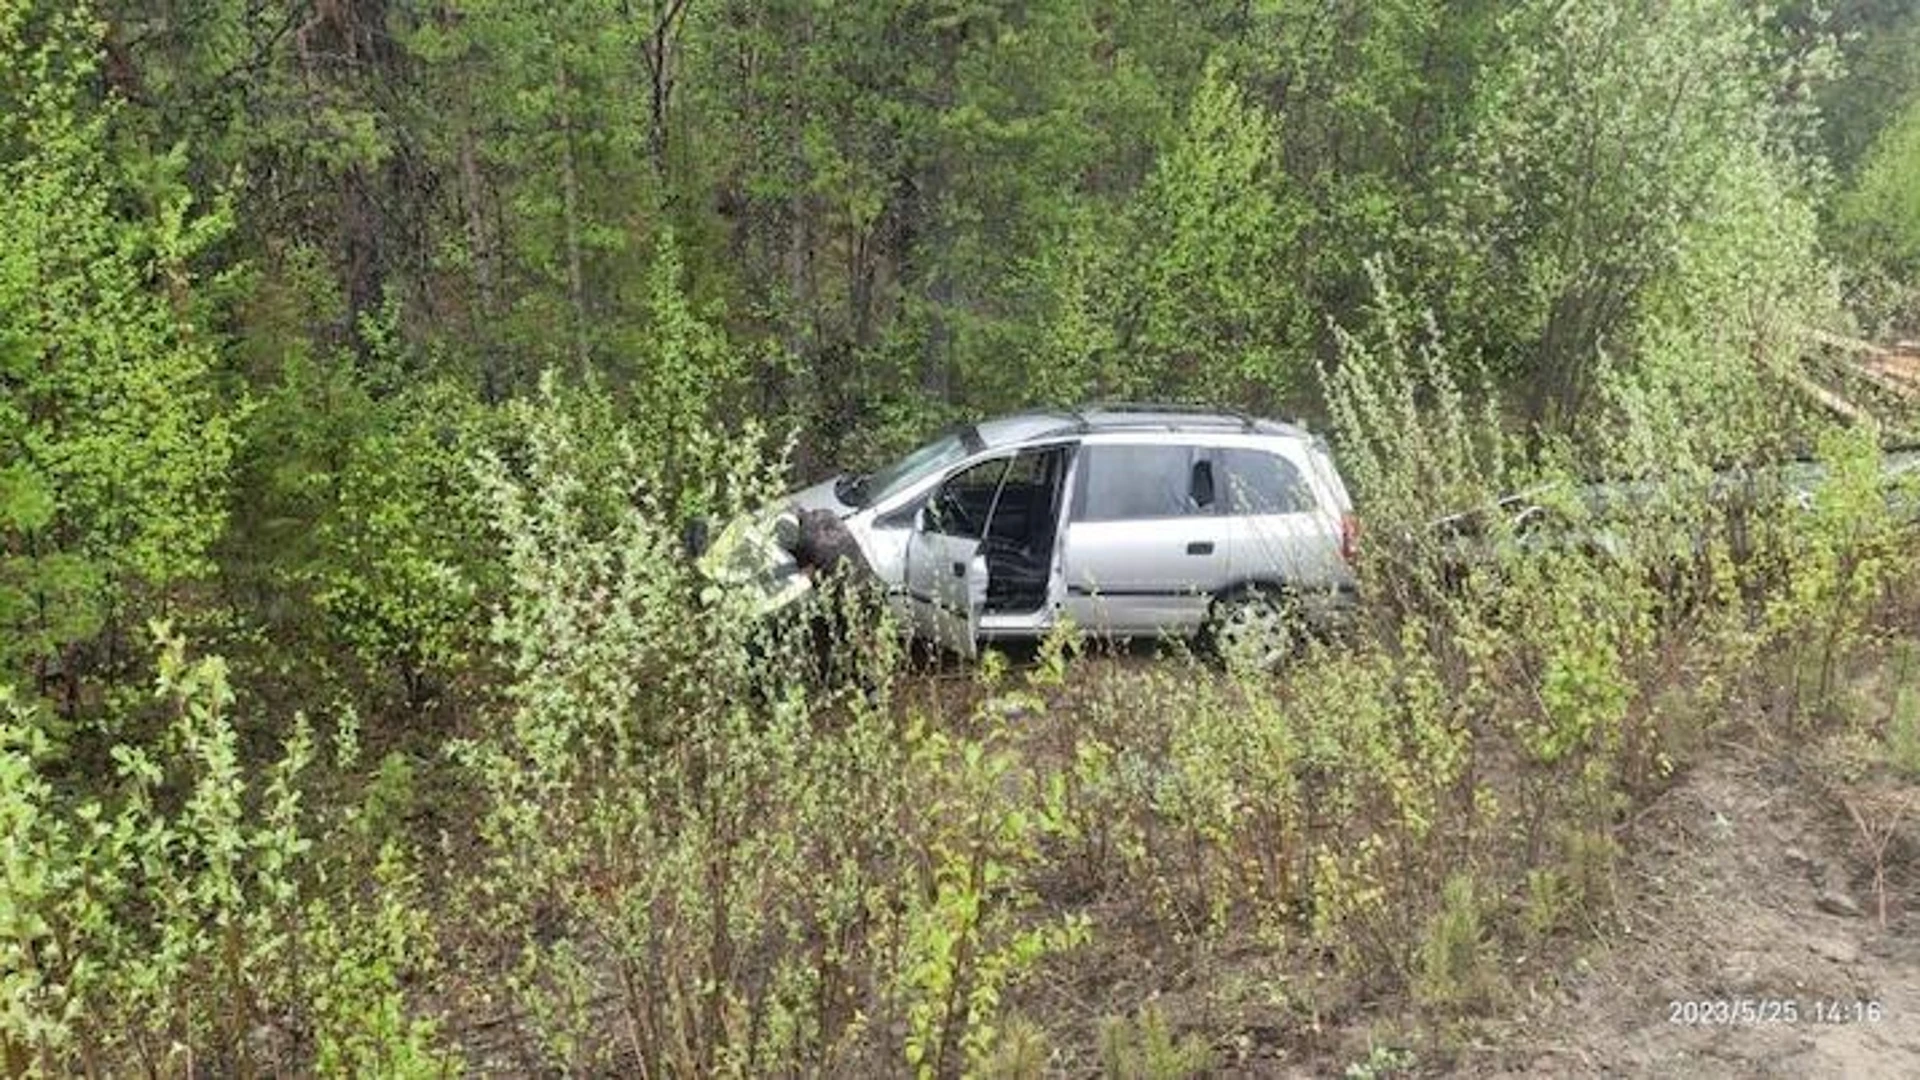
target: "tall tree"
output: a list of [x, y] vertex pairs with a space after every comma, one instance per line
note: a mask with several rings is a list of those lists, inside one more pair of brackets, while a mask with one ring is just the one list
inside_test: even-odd
[[1182, 134], [1164, 154], [1137, 201], [1127, 269], [1121, 275], [1120, 349], [1128, 370], [1115, 390], [1128, 394], [1164, 392], [1215, 400], [1244, 400], [1268, 408], [1286, 397], [1304, 371], [1312, 328], [1298, 285], [1281, 273], [1281, 255], [1293, 244], [1305, 214], [1277, 173], [1278, 134], [1274, 120], [1216, 65], [1196, 90]]
[[29, 663], [42, 693], [60, 689], [70, 711], [79, 705], [80, 675], [88, 663], [111, 659], [117, 633], [165, 605], [168, 588], [208, 570], [207, 552], [224, 519], [223, 483], [232, 446], [231, 430], [209, 383], [216, 351], [197, 292], [192, 259], [229, 226], [225, 210], [201, 213], [180, 177], [183, 155], [138, 162], [117, 154], [108, 130], [117, 103], [98, 98], [102, 28], [87, 7], [17, 2], [0, 9], [0, 231], [0, 444], [0, 667]]
[[1540, 2], [1517, 7], [1499, 23], [1507, 47], [1476, 89], [1475, 126], [1463, 142], [1444, 215], [1428, 230], [1430, 271], [1449, 295], [1448, 319], [1525, 387], [1529, 416], [1552, 425], [1578, 418], [1590, 401], [1601, 356], [1630, 354], [1636, 313], [1645, 290], [1677, 270], [1690, 229], [1710, 216], [1716, 191], [1755, 157], [1780, 163], [1781, 182], [1797, 186], [1801, 179], [1790, 150], [1798, 141], [1771, 97], [1758, 27], [1746, 7], [1728, 0], [1684, 0], [1674, 3]]

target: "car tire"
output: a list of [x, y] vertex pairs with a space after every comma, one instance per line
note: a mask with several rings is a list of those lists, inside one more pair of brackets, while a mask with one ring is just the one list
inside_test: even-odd
[[1279, 671], [1298, 652], [1303, 630], [1298, 606], [1283, 593], [1274, 589], [1249, 588], [1216, 600], [1207, 626], [1206, 642], [1213, 655], [1230, 670], [1270, 673]]

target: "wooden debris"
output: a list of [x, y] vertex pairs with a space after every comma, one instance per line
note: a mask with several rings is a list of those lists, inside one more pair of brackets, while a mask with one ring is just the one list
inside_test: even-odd
[[[1902, 341], [1890, 347], [1814, 328], [1803, 328], [1802, 332], [1811, 342], [1857, 357], [1840, 361], [1847, 370], [1886, 393], [1905, 401], [1920, 398], [1920, 348], [1911, 342]], [[1850, 419], [1857, 419], [1858, 407], [1839, 399], [1852, 413], [1823, 398], [1822, 405]]]
[[1782, 372], [1790, 382], [1831, 412], [1854, 423], [1873, 428], [1881, 427], [1881, 422], [1869, 412], [1796, 370], [1786, 370]]

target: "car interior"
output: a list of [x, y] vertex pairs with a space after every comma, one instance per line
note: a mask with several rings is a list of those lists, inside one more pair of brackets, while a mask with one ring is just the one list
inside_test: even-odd
[[1067, 446], [1026, 451], [1008, 459], [985, 463], [951, 479], [941, 490], [933, 508], [938, 530], [948, 535], [980, 537], [988, 571], [986, 612], [993, 614], [1026, 614], [1037, 610], [1045, 603], [1069, 455]]

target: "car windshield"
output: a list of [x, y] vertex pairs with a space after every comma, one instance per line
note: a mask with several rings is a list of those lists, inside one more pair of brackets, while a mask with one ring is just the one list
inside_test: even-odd
[[838, 486], [836, 494], [852, 506], [870, 506], [935, 471], [960, 460], [967, 452], [964, 440], [956, 433], [916, 449], [890, 466], [871, 474], [856, 477]]

